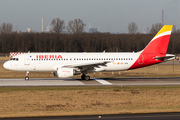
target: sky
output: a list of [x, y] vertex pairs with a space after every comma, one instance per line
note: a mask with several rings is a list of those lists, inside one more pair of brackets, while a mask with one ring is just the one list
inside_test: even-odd
[[89, 21], [94, 28], [99, 28], [100, 32], [121, 33], [128, 33], [128, 24], [131, 22], [135, 22], [138, 26], [138, 32], [142, 33], [147, 26], [151, 28], [152, 24], [158, 23], [162, 23], [162, 10], [164, 10], [164, 24], [170, 24], [175, 25], [177, 29], [180, 29], [180, 0], [0, 0], [0, 24], [4, 23], [11, 23], [13, 26], [13, 31], [18, 31], [27, 32], [27, 28], [31, 28], [35, 32], [42, 32], [42, 17], [44, 20], [44, 29], [50, 25], [51, 21], [55, 18], [59, 18], [65, 21], [66, 27], [70, 20], [81, 19], [86, 24], [85, 28], [85, 32], [88, 32], [89, 26]]

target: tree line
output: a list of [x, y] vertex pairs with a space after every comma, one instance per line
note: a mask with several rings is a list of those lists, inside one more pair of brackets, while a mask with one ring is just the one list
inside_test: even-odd
[[[13, 32], [11, 33], [4, 33], [0, 34], [0, 53], [19, 52], [29, 52], [27, 51], [34, 52], [103, 52], [104, 50], [107, 52], [126, 52], [139, 51], [143, 49], [150, 41], [154, 36], [156, 34], [121, 34], [99, 33], [88, 33], [70, 34], [48, 33], [21, 33]], [[176, 32], [172, 33], [171, 38], [168, 49], [168, 53], [175, 54], [179, 54], [180, 52], [180, 42], [179, 38], [180, 34], [179, 32]]]
[[[13, 27], [11, 23], [5, 23], [1, 24], [0, 29], [0, 53], [19, 52], [29, 52], [27, 51], [35, 52], [103, 52], [104, 50], [108, 52], [126, 52], [139, 51], [143, 49], [160, 29], [161, 29], [162, 25], [161, 23], [152, 24], [152, 28], [148, 30], [147, 34], [138, 33], [137, 31], [138, 27], [136, 23], [132, 22], [128, 25], [129, 34], [121, 34], [99, 33], [84, 33], [84, 27], [85, 25], [81, 19], [76, 19], [69, 22], [67, 27], [65, 27], [64, 19], [63, 21], [58, 18], [54, 18], [51, 23], [52, 28], [49, 33], [31, 33], [23, 32], [25, 33], [12, 32]], [[168, 53], [175, 54], [180, 54], [180, 42], [179, 40], [180, 30], [175, 30], [172, 34], [168, 49]], [[62, 31], [66, 28], [69, 34], [66, 34]]]

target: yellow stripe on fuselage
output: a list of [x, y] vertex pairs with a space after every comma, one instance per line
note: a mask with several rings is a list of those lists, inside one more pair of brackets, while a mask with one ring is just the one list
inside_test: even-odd
[[161, 29], [155, 36], [155, 37], [160, 34], [164, 32], [171, 31], [173, 26], [174, 25], [164, 25]]

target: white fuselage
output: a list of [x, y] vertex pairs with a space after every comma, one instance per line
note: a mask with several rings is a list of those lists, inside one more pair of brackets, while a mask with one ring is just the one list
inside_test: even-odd
[[11, 70], [20, 71], [51, 71], [49, 72], [57, 71], [57, 68], [69, 65], [87, 64], [91, 63], [104, 62], [109, 62], [106, 66], [102, 66], [94, 67], [96, 68], [92, 71], [118, 71], [125, 70], [129, 69], [138, 58], [140, 54], [141, 53], [130, 53], [126, 52], [120, 53], [116, 52], [102, 53], [61, 53], [55, 52], [53, 53], [29, 53], [21, 55], [14, 56], [13, 58], [18, 58], [18, 60], [11, 60], [5, 63], [4, 66], [6, 68]]

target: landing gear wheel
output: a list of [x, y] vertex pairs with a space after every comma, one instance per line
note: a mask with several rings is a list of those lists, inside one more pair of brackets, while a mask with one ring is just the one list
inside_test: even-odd
[[82, 80], [85, 80], [86, 75], [83, 74], [81, 77]]
[[90, 76], [83, 74], [81, 77], [82, 80], [88, 80], [86, 81], [90, 80]]
[[26, 75], [25, 80], [28, 81], [29, 79], [28, 75], [27, 77]]
[[85, 79], [86, 81], [90, 80], [90, 76], [86, 75], [88, 76], [85, 76]]

